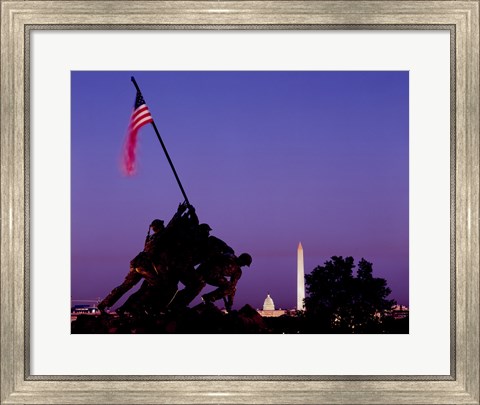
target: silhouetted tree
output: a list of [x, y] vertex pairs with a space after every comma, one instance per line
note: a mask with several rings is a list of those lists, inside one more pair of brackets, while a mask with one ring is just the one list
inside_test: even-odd
[[355, 266], [353, 257], [332, 256], [331, 260], [325, 262], [324, 266], [318, 266], [309, 274], [305, 276], [307, 296], [305, 300], [306, 314], [313, 332], [354, 333], [372, 333], [381, 331], [381, 325], [385, 310], [389, 310], [396, 301], [386, 299], [391, 292], [385, 279], [373, 277], [372, 264], [362, 258], [358, 264], [356, 278], [353, 273]]

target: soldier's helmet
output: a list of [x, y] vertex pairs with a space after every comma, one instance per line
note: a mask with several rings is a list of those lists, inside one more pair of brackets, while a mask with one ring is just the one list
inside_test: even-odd
[[159, 230], [159, 229], [163, 228], [164, 224], [164, 221], [159, 219], [154, 219], [150, 225], [151, 228], [155, 230], [155, 229]]
[[249, 267], [250, 266], [252, 262], [252, 258], [249, 254], [245, 253], [242, 253], [238, 258], [237, 263], [241, 266], [245, 266], [245, 265]]
[[209, 233], [212, 229], [208, 224], [204, 223], [203, 223], [199, 225], [198, 228], [201, 233]]

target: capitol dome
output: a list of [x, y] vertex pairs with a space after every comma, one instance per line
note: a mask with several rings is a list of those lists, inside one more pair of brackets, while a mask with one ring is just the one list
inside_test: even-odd
[[266, 311], [271, 311], [275, 310], [275, 308], [273, 300], [268, 293], [267, 296], [264, 302], [263, 306], [263, 310]]

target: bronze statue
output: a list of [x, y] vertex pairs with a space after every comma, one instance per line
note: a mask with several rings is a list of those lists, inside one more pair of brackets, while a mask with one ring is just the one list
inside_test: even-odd
[[[182, 203], [166, 227], [161, 219], [154, 219], [149, 227], [143, 250], [130, 263], [130, 269], [122, 284], [114, 288], [98, 306], [101, 311], [113, 306], [122, 296], [141, 280], [144, 280], [139, 290], [130, 296], [127, 300], [116, 312], [120, 315], [143, 316], [155, 316], [169, 309], [173, 310], [185, 307], [199, 294], [206, 284], [217, 286], [216, 290], [203, 296], [204, 301], [213, 302], [223, 297], [227, 310], [231, 310], [238, 280], [242, 274], [241, 266], [250, 265], [252, 260], [251, 255], [243, 254], [236, 258], [233, 249], [223, 241], [210, 235], [211, 227], [206, 224], [200, 224], [194, 207], [186, 203]], [[186, 287], [178, 292], [179, 281]]]

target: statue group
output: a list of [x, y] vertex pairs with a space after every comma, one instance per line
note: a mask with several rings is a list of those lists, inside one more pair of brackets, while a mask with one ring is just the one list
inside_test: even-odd
[[[208, 224], [200, 224], [194, 206], [182, 202], [166, 227], [161, 219], [154, 219], [150, 225], [143, 250], [130, 262], [130, 269], [122, 284], [114, 288], [97, 306], [102, 312], [111, 307], [127, 292], [143, 279], [140, 288], [127, 299], [123, 305], [116, 310], [118, 315], [134, 317], [156, 316], [168, 310], [172, 311], [187, 307], [201, 292], [207, 284], [218, 287], [212, 291], [202, 296], [203, 303], [212, 305], [215, 301], [223, 299], [226, 311], [231, 311], [238, 281], [242, 274], [241, 266], [250, 266], [252, 259], [247, 252], [236, 256], [234, 250], [223, 241], [209, 234], [212, 230]], [[185, 287], [179, 291], [179, 283]]]

